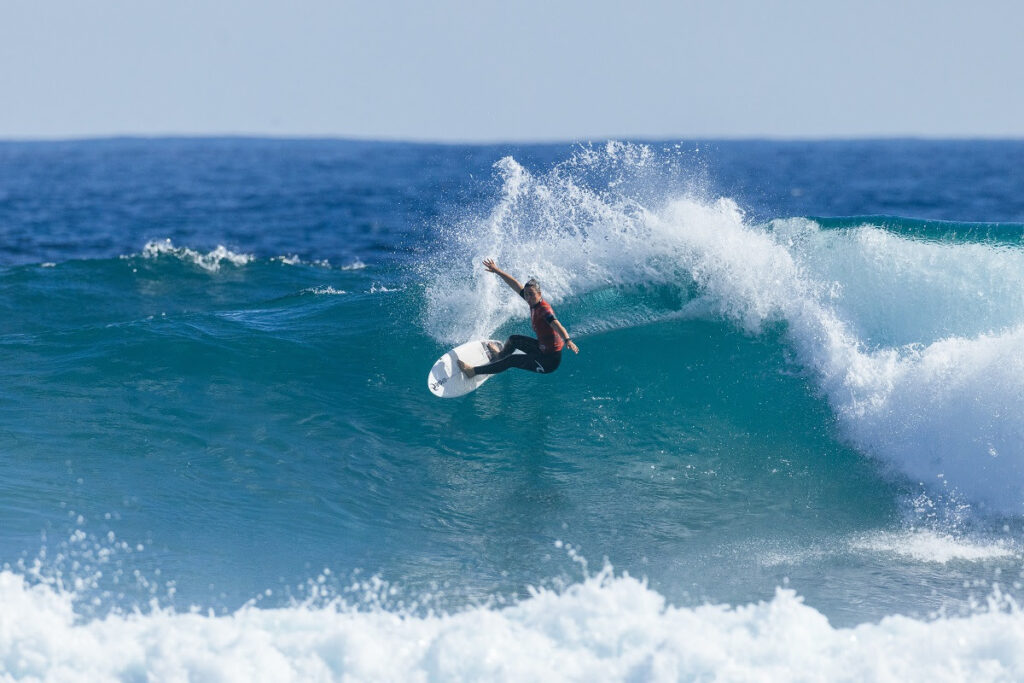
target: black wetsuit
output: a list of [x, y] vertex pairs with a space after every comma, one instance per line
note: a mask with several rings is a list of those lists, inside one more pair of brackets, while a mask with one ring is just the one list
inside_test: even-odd
[[[512, 367], [518, 368], [538, 373], [550, 373], [556, 370], [560, 363], [561, 357], [561, 350], [545, 353], [540, 350], [540, 342], [536, 339], [520, 335], [511, 335], [502, 349], [489, 364], [473, 367], [475, 374], [494, 374], [502, 372]], [[515, 350], [522, 350], [524, 354], [514, 354]]]

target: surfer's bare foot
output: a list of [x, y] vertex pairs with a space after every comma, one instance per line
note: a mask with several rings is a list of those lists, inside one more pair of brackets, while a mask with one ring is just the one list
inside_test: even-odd
[[469, 365], [465, 362], [460, 359], [459, 358], [458, 363], [459, 367], [466, 376], [472, 378], [475, 374], [473, 367]]
[[501, 352], [502, 348], [502, 345], [496, 342], [488, 342], [487, 347], [490, 352], [492, 358]]

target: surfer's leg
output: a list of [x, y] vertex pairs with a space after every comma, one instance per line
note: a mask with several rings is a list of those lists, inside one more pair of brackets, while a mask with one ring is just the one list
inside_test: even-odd
[[518, 355], [513, 358], [521, 359], [515, 367], [539, 374], [548, 374], [555, 371], [560, 363], [561, 351], [552, 353], [530, 353], [522, 355]]
[[545, 354], [541, 354], [537, 362], [538, 369], [534, 369], [535, 372], [552, 373], [559, 367], [562, 353], [561, 351], [554, 352]]
[[500, 352], [497, 355], [494, 360], [499, 360], [511, 355], [517, 350], [523, 351], [525, 353], [535, 353], [539, 352], [539, 346], [537, 340], [523, 335], [511, 335], [506, 341]]
[[[525, 367], [522, 363], [523, 354], [515, 354], [516, 360], [509, 360], [517, 349], [528, 354], [539, 351], [538, 343], [535, 339], [520, 335], [511, 335], [506, 341], [498, 353], [493, 355], [491, 362], [480, 366], [472, 367], [460, 359], [456, 362], [466, 377], [472, 377], [478, 374], [496, 374], [502, 372], [510, 367]], [[488, 348], [493, 352], [495, 345], [491, 344]]]
[[486, 365], [473, 368], [474, 374], [495, 374], [513, 367], [541, 374], [547, 374], [553, 372], [560, 365], [561, 352], [545, 354], [537, 353], [514, 354], [493, 362]]
[[[544, 370], [537, 370], [537, 358], [541, 356], [539, 352], [539, 344], [536, 339], [520, 335], [512, 335], [508, 339], [500, 352], [491, 363], [471, 368], [474, 374], [465, 373], [470, 376], [477, 374], [496, 374], [513, 367], [539, 372]], [[514, 354], [516, 350], [524, 351], [524, 354]]]
[[520, 359], [525, 359], [526, 355], [521, 354], [505, 356], [487, 364], [471, 368], [473, 375], [478, 374], [496, 374], [504, 371], [512, 367], [519, 367]]

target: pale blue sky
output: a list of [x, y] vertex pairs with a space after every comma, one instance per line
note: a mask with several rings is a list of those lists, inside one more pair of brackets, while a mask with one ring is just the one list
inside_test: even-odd
[[257, 134], [458, 141], [709, 137], [1024, 136], [1024, 4], [1007, 1], [938, 2], [866, 1], [568, 2], [508, 1], [356, 2], [247, 0], [0, 0], [0, 139], [131, 134]]

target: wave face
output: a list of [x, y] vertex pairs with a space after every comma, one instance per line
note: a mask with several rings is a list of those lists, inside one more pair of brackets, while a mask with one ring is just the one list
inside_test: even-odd
[[[190, 679], [510, 680], [879, 678], [1012, 680], [1021, 678], [1019, 604], [1024, 594], [1024, 195], [1012, 184], [1024, 145], [904, 142], [452, 147], [331, 141], [130, 141], [0, 145], [0, 332], [0, 679]], [[427, 369], [447, 349], [470, 338], [528, 333], [527, 308], [479, 263], [490, 256], [519, 278], [534, 276], [581, 347], [549, 378], [510, 370], [461, 400], [437, 400], [424, 387]]]
[[[1024, 512], [1024, 383], [1024, 253], [1017, 227], [1017, 243], [964, 242], [950, 239], [916, 239], [871, 222], [830, 229], [811, 219], [794, 218], [752, 223], [733, 200], [667, 195], [650, 204], [610, 187], [594, 188], [578, 181], [599, 164], [605, 177], [626, 174], [640, 178], [655, 161], [643, 148], [609, 145], [604, 155], [583, 154], [537, 177], [508, 157], [495, 164], [503, 180], [503, 196], [487, 219], [457, 227], [452, 240], [460, 266], [453, 271], [439, 268], [428, 292], [426, 327], [441, 342], [487, 336], [523, 308], [494, 277], [484, 277], [478, 261], [490, 254], [514, 272], [540, 276], [549, 300], [583, 303], [576, 329], [587, 332], [681, 316], [725, 322], [754, 336], [773, 324], [785, 324], [786, 344], [815, 379], [853, 445], [912, 479], [949, 486], [981, 508], [1014, 515]], [[608, 309], [592, 310], [586, 305], [614, 291], [667, 289], [677, 305], [649, 310], [644, 300], [627, 295]], [[642, 352], [634, 362], [657, 363], [657, 352]]]

